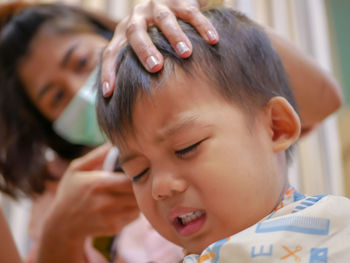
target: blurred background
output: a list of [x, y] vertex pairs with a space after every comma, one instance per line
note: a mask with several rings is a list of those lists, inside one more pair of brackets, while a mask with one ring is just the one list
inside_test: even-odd
[[[328, 118], [321, 126], [301, 140], [297, 147], [295, 161], [290, 169], [290, 181], [298, 190], [307, 194], [316, 194], [329, 193], [350, 196], [350, 57], [350, 36], [349, 32], [350, 22], [350, 0], [226, 0], [225, 4], [241, 11], [257, 22], [272, 27], [281, 35], [294, 43], [317, 61], [319, 65], [334, 76], [340, 84], [344, 97], [344, 104], [340, 111]], [[26, 233], [31, 206], [31, 202], [26, 199], [15, 202], [3, 196], [1, 198], [3, 208], [18, 246], [23, 256], [30, 245]], [[82, 6], [88, 9], [105, 14], [117, 21], [121, 19], [130, 12], [131, 8], [143, 0], [67, 0], [55, 1], [44, 0], [31, 2], [59, 2]], [[0, 4], [12, 1], [0, 0]]]

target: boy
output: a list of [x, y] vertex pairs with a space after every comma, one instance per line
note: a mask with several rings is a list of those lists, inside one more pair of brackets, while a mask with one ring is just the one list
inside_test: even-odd
[[165, 66], [161, 73], [151, 75], [144, 70], [129, 46], [119, 56], [116, 83], [116, 91], [110, 99], [99, 98], [98, 109], [99, 121], [105, 132], [120, 150], [120, 165], [133, 182], [133, 188], [139, 207], [156, 230], [167, 239], [183, 247], [188, 253], [183, 262], [283, 262], [345, 262], [350, 256], [349, 247], [346, 237], [350, 237], [350, 202], [347, 198], [324, 196], [304, 197], [288, 185], [286, 164], [290, 161], [291, 147], [300, 134], [300, 121], [296, 111], [296, 106], [282, 64], [262, 29], [244, 16], [229, 9], [207, 11], [207, 16], [219, 32], [220, 42], [215, 46], [208, 46], [189, 25], [182, 23], [182, 28], [189, 37], [194, 47], [192, 57], [186, 60], [178, 58], [168, 43], [156, 29], [150, 31], [151, 38], [165, 58]]

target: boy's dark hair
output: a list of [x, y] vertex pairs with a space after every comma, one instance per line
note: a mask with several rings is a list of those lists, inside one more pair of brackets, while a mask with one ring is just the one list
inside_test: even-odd
[[[132, 113], [136, 98], [140, 95], [151, 93], [154, 87], [159, 87], [174, 70], [175, 65], [191, 76], [199, 75], [209, 82], [224, 98], [241, 106], [249, 115], [254, 116], [255, 111], [262, 108], [272, 97], [281, 96], [287, 99], [296, 110], [296, 103], [288, 82], [287, 76], [277, 53], [273, 48], [269, 39], [261, 27], [240, 13], [228, 8], [222, 8], [208, 11], [204, 13], [218, 31], [220, 38], [219, 43], [213, 46], [206, 43], [193, 27], [184, 22], [179, 21], [181, 27], [193, 44], [193, 55], [187, 59], [179, 58], [161, 32], [154, 28], [150, 29], [149, 34], [155, 45], [164, 57], [165, 65], [161, 72], [154, 74], [148, 73], [141, 64], [130, 46], [123, 49], [118, 59], [118, 69], [116, 75], [116, 88], [112, 97], [104, 99], [100, 87], [99, 91], [97, 113], [101, 127], [112, 140], [117, 133], [122, 140], [126, 132], [132, 132]], [[287, 152], [288, 159], [290, 155], [290, 148]]]

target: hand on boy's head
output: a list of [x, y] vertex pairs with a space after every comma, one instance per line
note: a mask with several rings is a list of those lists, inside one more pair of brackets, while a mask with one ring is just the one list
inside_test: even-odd
[[139, 212], [132, 189], [130, 181], [123, 173], [114, 173], [100, 170], [104, 160], [112, 145], [103, 145], [84, 156], [72, 162], [72, 163], [61, 180], [50, 216], [51, 221], [57, 222], [62, 220], [67, 223], [62, 228], [74, 237], [84, 237], [88, 235], [114, 234], [118, 232], [128, 223], [137, 218]]
[[129, 42], [145, 68], [150, 72], [158, 72], [163, 66], [163, 57], [153, 44], [147, 33], [147, 28], [152, 25], [156, 26], [162, 31], [173, 47], [179, 56], [185, 58], [191, 55], [192, 51], [192, 47], [191, 43], [179, 26], [176, 17], [180, 18], [192, 24], [205, 40], [211, 44], [217, 44], [219, 37], [215, 29], [209, 21], [199, 10], [197, 1], [191, 0], [153, 0], [137, 5], [130, 16], [122, 20], [118, 25], [115, 31], [113, 38], [103, 53], [102, 73], [101, 77], [103, 93], [105, 97], [110, 97], [114, 90], [115, 76], [116, 58], [125, 43]]

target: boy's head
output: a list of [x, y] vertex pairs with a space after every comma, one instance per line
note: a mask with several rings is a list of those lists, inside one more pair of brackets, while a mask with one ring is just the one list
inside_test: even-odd
[[111, 98], [105, 100], [100, 93], [98, 107], [100, 123], [110, 138], [119, 148], [122, 168], [133, 181], [134, 192], [141, 210], [158, 232], [171, 241], [195, 253], [199, 253], [209, 244], [243, 230], [266, 216], [278, 205], [288, 184], [286, 176], [286, 151], [299, 136], [300, 122], [294, 109], [295, 103], [284, 71], [278, 56], [261, 28], [243, 16], [229, 9], [208, 11], [206, 15], [216, 28], [220, 36], [220, 42], [215, 46], [208, 46], [192, 27], [183, 22], [181, 26], [193, 44], [193, 54], [188, 60], [179, 59], [165, 38], [154, 28], [149, 35], [165, 58], [165, 66], [162, 72], [152, 75], [145, 71], [130, 47], [125, 48], [119, 58], [115, 93]]

